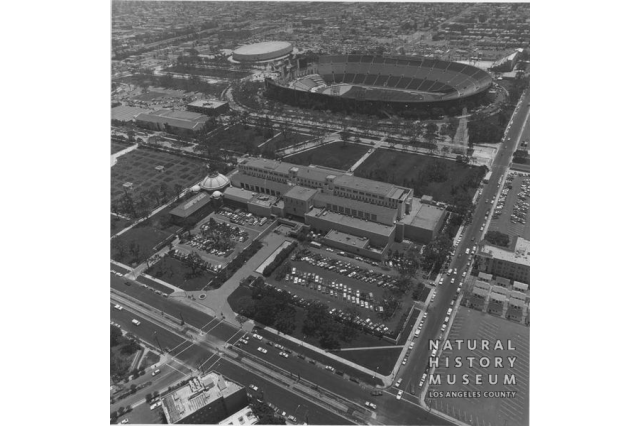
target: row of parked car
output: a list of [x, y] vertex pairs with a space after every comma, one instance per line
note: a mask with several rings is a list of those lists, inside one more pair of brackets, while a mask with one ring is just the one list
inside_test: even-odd
[[364, 331], [369, 332], [375, 334], [385, 334], [389, 335], [393, 332], [383, 323], [374, 321], [369, 318], [363, 318], [358, 315], [353, 319], [347, 314], [341, 310], [335, 308], [329, 311], [331, 315], [333, 315], [336, 320], [340, 322], [353, 322], [354, 325]]
[[383, 273], [370, 270], [366, 270], [350, 263], [346, 261], [326, 257], [318, 253], [313, 253], [309, 253], [298, 258], [300, 260], [315, 266], [338, 273], [344, 276], [371, 284], [386, 288], [396, 286], [397, 279]]
[[373, 293], [360, 292], [360, 289], [354, 289], [344, 284], [335, 281], [325, 282], [324, 278], [315, 273], [298, 271], [294, 266], [290, 274], [286, 274], [285, 281], [291, 282], [297, 285], [305, 286], [336, 298], [341, 297], [343, 301], [347, 301], [363, 308], [378, 312], [382, 310], [374, 308], [374, 298]]
[[269, 220], [265, 217], [260, 218], [255, 216], [251, 213], [246, 212], [241, 209], [232, 210], [229, 208], [223, 208], [218, 214], [229, 218], [230, 222], [236, 224], [247, 226], [262, 226]]

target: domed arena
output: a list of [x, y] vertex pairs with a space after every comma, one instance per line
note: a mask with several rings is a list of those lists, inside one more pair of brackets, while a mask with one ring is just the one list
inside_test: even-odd
[[242, 46], [233, 51], [232, 58], [238, 62], [258, 62], [269, 61], [282, 58], [292, 53], [293, 47], [291, 43], [278, 41], [269, 41]]
[[207, 192], [211, 193], [217, 191], [221, 191], [225, 189], [230, 183], [229, 179], [225, 176], [219, 173], [215, 173], [207, 176], [199, 185], [201, 189]]

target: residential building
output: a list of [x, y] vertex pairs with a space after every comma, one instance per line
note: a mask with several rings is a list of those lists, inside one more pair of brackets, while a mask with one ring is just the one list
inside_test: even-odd
[[528, 284], [530, 281], [530, 242], [521, 237], [518, 237], [513, 251], [504, 248], [500, 248], [486, 244], [483, 245], [477, 255], [479, 259], [479, 271], [486, 272], [498, 276]]

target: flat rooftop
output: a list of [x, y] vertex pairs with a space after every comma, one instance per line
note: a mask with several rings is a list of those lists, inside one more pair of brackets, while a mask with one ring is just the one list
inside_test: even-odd
[[435, 230], [439, 220], [446, 211], [442, 208], [428, 204], [424, 204], [419, 200], [413, 197], [412, 204], [412, 211], [402, 219], [401, 222], [408, 225], [422, 229]]
[[162, 398], [162, 407], [169, 424], [176, 423], [207, 405], [213, 401], [231, 394], [243, 388], [235, 383], [227, 381], [222, 376], [212, 373], [205, 376], [197, 377], [192, 379], [185, 385]]
[[529, 266], [530, 264], [530, 242], [520, 237], [518, 237], [514, 251], [511, 251], [493, 246], [489, 245], [484, 245], [482, 249], [483, 254], [489, 255], [495, 259], [506, 261], [513, 263]]
[[334, 230], [330, 230], [324, 238], [333, 241], [342, 243], [346, 245], [352, 246], [358, 248], [365, 248], [368, 244], [369, 240], [365, 237], [359, 237], [349, 234]]
[[[304, 216], [309, 216], [330, 222], [343, 225], [352, 228], [363, 230], [388, 237], [394, 231], [394, 226], [388, 226], [374, 222], [364, 220], [339, 214], [334, 212], [318, 208], [314, 208]], [[323, 216], [318, 216], [324, 211]]]
[[133, 121], [138, 114], [149, 113], [151, 112], [151, 110], [123, 105], [121, 105], [111, 109], [111, 120], [125, 121], [123, 122]]
[[205, 192], [201, 192], [201, 193], [184, 203], [170, 211], [170, 214], [184, 218], [190, 216], [194, 212], [200, 209], [200, 208], [208, 203], [210, 199], [209, 194]]
[[300, 186], [293, 186], [290, 190], [286, 192], [283, 196], [291, 198], [298, 200], [308, 201], [310, 199], [316, 194], [317, 190], [304, 187]]

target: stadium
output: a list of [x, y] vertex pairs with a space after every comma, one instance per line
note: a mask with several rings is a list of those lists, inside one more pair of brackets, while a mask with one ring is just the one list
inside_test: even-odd
[[250, 62], [262, 62], [275, 60], [284, 58], [293, 52], [293, 48], [291, 44], [287, 42], [271, 41], [242, 46], [232, 52], [232, 57], [234, 61], [243, 63]]
[[317, 63], [311, 64], [304, 69], [292, 69], [279, 80], [265, 79], [266, 95], [289, 104], [320, 109], [386, 115], [393, 113], [414, 116], [428, 116], [434, 114], [438, 115], [455, 108], [457, 113], [463, 106], [475, 106], [485, 95], [492, 85], [492, 78], [487, 72], [469, 65], [434, 59], [402, 56], [342, 55], [319, 56]]

